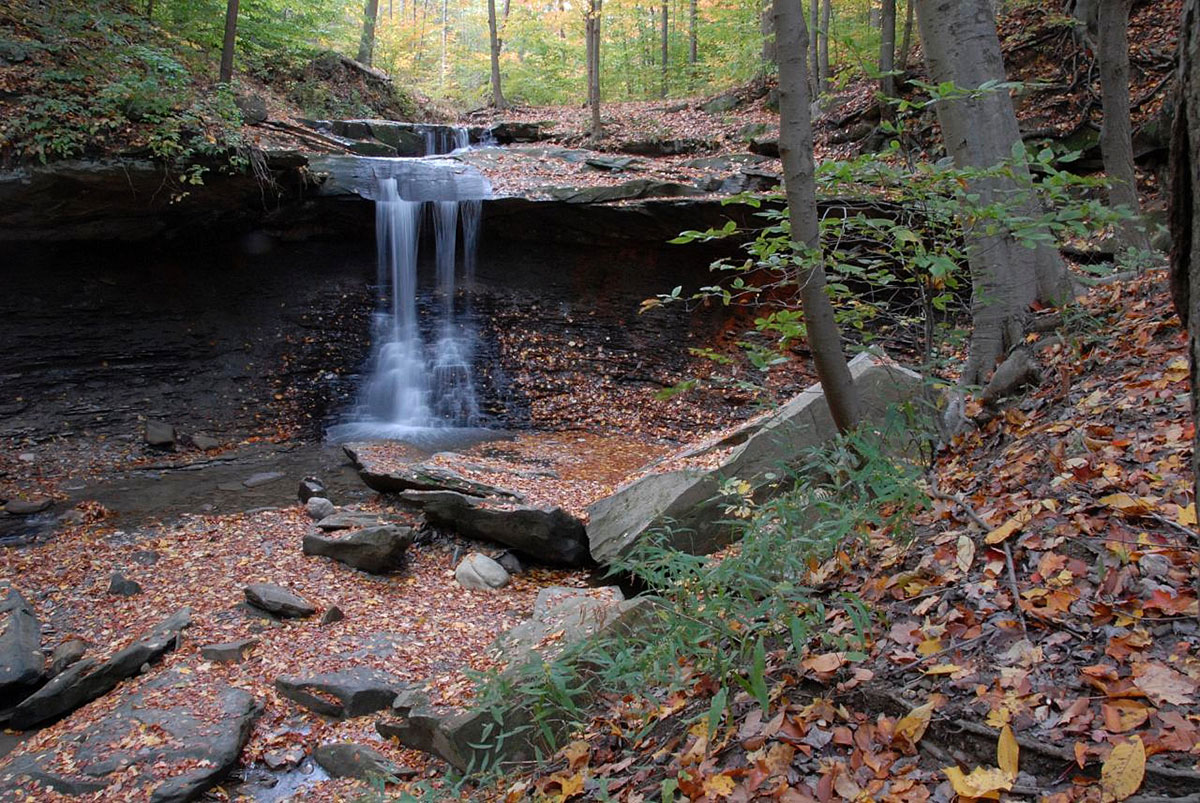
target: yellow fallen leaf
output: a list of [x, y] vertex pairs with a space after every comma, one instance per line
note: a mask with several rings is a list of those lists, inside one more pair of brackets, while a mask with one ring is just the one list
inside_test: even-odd
[[961, 666], [954, 664], [941, 664], [930, 667], [925, 670], [924, 674], [929, 675], [950, 675], [962, 670]]
[[723, 774], [718, 774], [706, 778], [703, 784], [703, 788], [707, 796], [715, 796], [725, 798], [730, 796], [733, 792], [735, 788], [735, 782], [729, 775]]
[[985, 543], [989, 545], [994, 545], [1004, 541], [1018, 531], [1032, 519], [1032, 513], [1028, 510], [1023, 510], [989, 533], [985, 538]]
[[896, 724], [893, 738], [905, 742], [914, 749], [929, 725], [933, 711], [940, 699], [936, 696], [924, 704], [915, 708], [907, 715], [901, 718]]
[[999, 799], [999, 792], [1011, 789], [1014, 779], [1004, 769], [977, 767], [969, 774], [965, 774], [956, 767], [946, 767], [942, 769], [957, 794], [963, 797], [976, 798]]
[[970, 568], [974, 560], [976, 550], [974, 540], [966, 535], [960, 535], [957, 541], [956, 564], [958, 569], [965, 574]]
[[1126, 515], [1135, 516], [1143, 515], [1153, 512], [1156, 500], [1148, 497], [1135, 497], [1125, 493], [1116, 493], [1101, 498], [1097, 501]]
[[1178, 523], [1185, 526], [1195, 526], [1197, 523], [1197, 515], [1195, 501], [1184, 507], [1180, 508], [1177, 517]]
[[1172, 382], [1177, 382], [1188, 377], [1189, 373], [1189, 369], [1187, 360], [1181, 357], [1177, 357], [1169, 363], [1163, 377]]
[[1146, 757], [1143, 743], [1139, 736], [1134, 736], [1130, 741], [1116, 745], [1112, 750], [1102, 766], [1101, 775], [1102, 800], [1108, 803], [1124, 800], [1134, 794], [1140, 787], [1144, 778]]
[[568, 761], [568, 765], [571, 770], [577, 770], [580, 764], [586, 765], [590, 754], [590, 747], [588, 742], [580, 740], [570, 743], [563, 751], [563, 755]]
[[997, 748], [998, 766], [1007, 773], [1015, 780], [1018, 772], [1019, 758], [1019, 746], [1011, 727], [1006, 724], [1001, 731]]

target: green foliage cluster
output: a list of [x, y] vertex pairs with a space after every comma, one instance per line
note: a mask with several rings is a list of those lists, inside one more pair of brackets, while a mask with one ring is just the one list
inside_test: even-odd
[[[871, 625], [871, 612], [855, 595], [820, 596], [805, 584], [810, 568], [880, 528], [889, 528], [894, 538], [907, 539], [913, 513], [928, 502], [918, 483], [922, 467], [896, 459], [896, 453], [922, 454], [929, 445], [907, 443], [926, 429], [914, 425], [913, 410], [894, 410], [878, 432], [858, 432], [801, 457], [796, 465], [780, 466], [772, 498], [760, 503], [746, 482], [730, 477], [719, 496], [738, 544], [719, 559], [686, 554], [665, 546], [665, 539], [649, 537], [615, 570], [641, 580], [655, 606], [647, 621], [606, 638], [579, 641], [551, 663], [535, 661], [516, 674], [482, 675], [477, 704], [501, 712], [521, 700], [543, 749], [551, 753], [573, 725], [584, 721], [588, 707], [600, 692], [616, 699], [626, 695], [645, 703], [644, 732], [627, 734], [632, 743], [644, 736], [658, 721], [652, 714], [675, 692], [693, 692], [700, 681], [715, 691], [707, 708], [692, 711], [714, 731], [737, 693], [744, 692], [768, 712], [772, 703], [766, 658], [785, 663], [797, 660], [807, 649], [847, 651], [849, 660], [865, 660], [862, 645]], [[822, 632], [830, 598], [847, 613], [856, 630], [848, 636]], [[496, 739], [515, 735], [498, 727]]]
[[42, 13], [32, 14], [25, 24], [32, 37], [26, 40], [32, 57], [42, 54], [55, 66], [38, 71], [31, 91], [15, 99], [15, 112], [0, 124], [0, 150], [45, 161], [91, 155], [117, 143], [165, 162], [189, 166], [184, 179], [196, 183], [209, 164], [237, 170], [245, 166], [244, 147], [239, 130], [242, 119], [228, 87], [206, 87], [195, 82], [187, 51], [166, 44], [157, 46], [149, 23], [118, 4], [102, 4], [86, 9], [53, 5], [37, 7]]

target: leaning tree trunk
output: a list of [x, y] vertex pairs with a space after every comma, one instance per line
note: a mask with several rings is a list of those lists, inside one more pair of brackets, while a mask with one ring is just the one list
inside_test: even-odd
[[911, 53], [912, 34], [914, 23], [914, 5], [913, 0], [906, 0], [906, 17], [899, 57], [897, 63], [901, 70], [907, 70], [909, 60]]
[[805, 326], [815, 365], [831, 414], [839, 431], [844, 433], [854, 428], [859, 420], [858, 398], [846, 360], [832, 304], [826, 290], [826, 277], [820, 250], [819, 226], [815, 190], [813, 144], [806, 60], [808, 39], [800, 0], [774, 0], [775, 28], [779, 44], [780, 146], [792, 239], [808, 251], [798, 269], [798, 275]]
[[368, 66], [372, 65], [375, 40], [375, 32], [378, 14], [378, 0], [367, 0], [364, 10], [362, 32], [357, 56], [357, 60], [361, 63]]
[[508, 108], [508, 104], [503, 94], [502, 89], [500, 69], [500, 55], [502, 43], [499, 35], [496, 10], [495, 0], [487, 0], [490, 49], [490, 62], [492, 93], [493, 107], [498, 110], [504, 110]]
[[896, 0], [883, 0], [881, 14], [881, 38], [879, 62], [880, 80], [880, 90], [883, 96], [881, 107], [884, 118], [890, 118], [891, 106], [888, 100], [896, 95], [895, 80], [893, 73], [895, 65]]
[[[1171, 141], [1170, 216], [1172, 238], [1171, 283], [1177, 310], [1188, 331], [1188, 351], [1191, 370], [1191, 402], [1193, 421], [1200, 420], [1200, 0], [1187, 0], [1184, 7], [1178, 47], [1177, 105]], [[1192, 500], [1200, 500], [1200, 427], [1196, 427], [1192, 460], [1195, 495]]]
[[[1005, 231], [988, 232], [981, 226], [967, 226], [965, 233], [973, 289], [972, 300], [973, 327], [969, 358], [960, 378], [963, 385], [984, 384], [1000, 360], [1022, 340], [1027, 317], [1034, 302], [1059, 303], [1071, 300], [1072, 283], [1059, 253], [1049, 246], [1027, 249]], [[916, 0], [916, 12], [931, 84], [950, 83], [962, 90], [974, 90], [986, 82], [1006, 80], [995, 23], [988, 0]], [[937, 102], [936, 107], [948, 151], [959, 168], [990, 168], [1010, 160], [1021, 140], [1011, 99], [1007, 91], [993, 91]], [[1031, 217], [1040, 215], [1036, 200], [1030, 199], [1028, 173], [1023, 164], [1012, 165], [1018, 179], [991, 178], [972, 181], [970, 189], [982, 204], [1017, 203], [1014, 214]]]
[[1133, 217], [1122, 223], [1121, 236], [1124, 245], [1143, 250], [1150, 250], [1150, 241], [1141, 223], [1132, 144], [1132, 132], [1130, 112], [1128, 22], [1132, 0], [1099, 0], [1098, 47], [1103, 117], [1100, 142], [1104, 167], [1110, 184], [1108, 196], [1111, 206], [1124, 206]]
[[235, 47], [239, 0], [228, 0], [227, 4], [222, 53], [219, 71], [219, 83], [228, 84], [232, 81], [234, 53]]

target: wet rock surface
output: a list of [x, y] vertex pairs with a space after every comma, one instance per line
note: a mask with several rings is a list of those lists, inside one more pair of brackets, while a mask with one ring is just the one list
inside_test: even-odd
[[403, 564], [406, 551], [413, 542], [413, 533], [411, 528], [394, 525], [373, 526], [334, 536], [329, 536], [313, 533], [306, 535], [303, 540], [303, 554], [328, 557], [360, 570], [374, 574], [385, 574], [398, 568]]
[[388, 673], [364, 667], [357, 667], [340, 671], [307, 675], [290, 675], [277, 678], [275, 686], [279, 694], [321, 715], [341, 719], [363, 716], [390, 707], [398, 693], [405, 688], [406, 684]]
[[296, 594], [278, 585], [265, 583], [256, 583], [244, 588], [244, 596], [248, 604], [262, 611], [284, 618], [304, 618], [312, 615], [317, 611], [308, 601]]
[[39, 621], [30, 605], [17, 589], [9, 587], [0, 603], [0, 694], [0, 711], [9, 708], [34, 689], [45, 676], [45, 660], [41, 650], [41, 630]]

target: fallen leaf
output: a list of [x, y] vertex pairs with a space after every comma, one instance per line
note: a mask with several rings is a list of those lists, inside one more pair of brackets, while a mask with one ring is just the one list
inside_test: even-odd
[[1015, 780], [1018, 772], [1019, 756], [1019, 746], [1010, 725], [1005, 725], [1001, 731], [997, 748], [998, 766], [1009, 774]]
[[1139, 736], [1134, 736], [1130, 741], [1116, 745], [1112, 750], [1102, 766], [1101, 775], [1102, 800], [1106, 802], [1123, 800], [1133, 795], [1140, 787], [1144, 778], [1146, 757], [1143, 743]]
[[1004, 541], [1018, 531], [1032, 519], [1032, 512], [1028, 510], [1023, 510], [989, 533], [984, 539], [986, 544], [993, 545], [1000, 543]]
[[925, 670], [925, 675], [950, 675], [960, 671], [964, 668], [955, 664], [941, 664], [939, 665], [933, 666]]
[[974, 560], [976, 548], [973, 539], [966, 535], [960, 535], [957, 542], [956, 563], [958, 569], [965, 574], [970, 568]]
[[703, 784], [704, 791], [707, 795], [725, 798], [730, 796], [733, 792], [736, 785], [733, 779], [728, 774], [718, 774], [706, 778]]
[[1191, 705], [1194, 701], [1193, 695], [1197, 688], [1197, 683], [1189, 677], [1163, 664], [1155, 662], [1138, 663], [1133, 667], [1134, 685], [1145, 693], [1148, 698], [1157, 705], [1168, 703], [1183, 706]]
[[896, 723], [893, 735], [893, 741], [898, 740], [903, 744], [914, 750], [929, 725], [934, 710], [939, 701], [939, 697], [934, 697], [924, 704], [914, 709]]
[[1140, 726], [1148, 719], [1150, 711], [1148, 707], [1134, 700], [1126, 699], [1114, 699], [1104, 703], [1102, 707], [1104, 720], [1106, 729], [1114, 733], [1123, 733]]
[[963, 797], [976, 798], [999, 799], [999, 792], [1011, 789], [1013, 784], [1013, 777], [1002, 768], [991, 768], [977, 767], [969, 774], [965, 774], [955, 766], [942, 768], [956, 793]]

